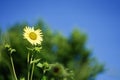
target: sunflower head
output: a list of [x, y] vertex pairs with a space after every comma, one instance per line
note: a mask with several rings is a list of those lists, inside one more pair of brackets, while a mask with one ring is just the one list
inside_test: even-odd
[[41, 43], [43, 40], [42, 35], [43, 37], [41, 30], [39, 29], [35, 30], [34, 27], [30, 27], [26, 26], [24, 29], [24, 34], [23, 32], [24, 39], [26, 39], [33, 45], [41, 44]]
[[60, 77], [66, 74], [63, 73], [65, 73], [65, 69], [64, 68], [61, 64], [57, 63], [51, 65], [51, 68], [50, 72], [55, 76]]

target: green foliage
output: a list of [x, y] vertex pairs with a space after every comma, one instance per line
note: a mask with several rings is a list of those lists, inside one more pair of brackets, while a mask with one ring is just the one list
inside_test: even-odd
[[[42, 49], [37, 47], [33, 49], [37, 50], [37, 53], [35, 53], [35, 57], [38, 58], [32, 62], [37, 62], [40, 60], [42, 63], [46, 61], [47, 62], [52, 64], [55, 63], [59, 63], [62, 65], [57, 64], [62, 70], [64, 65], [64, 68], [68, 68], [69, 70], [66, 71], [71, 72], [75, 75], [70, 79], [68, 79], [69, 80], [78, 80], [94, 80], [97, 75], [104, 70], [104, 66], [97, 61], [96, 59], [91, 56], [92, 54], [91, 50], [87, 49], [85, 45], [86, 45], [87, 38], [86, 34], [83, 33], [76, 29], [74, 30], [73, 31], [68, 38], [65, 37], [59, 33], [54, 33], [48, 28], [46, 24], [41, 21], [40, 21], [36, 24], [35, 28], [39, 28], [42, 29], [43, 35]], [[28, 24], [16, 24], [8, 29], [8, 31], [2, 34], [0, 30], [0, 34], [3, 38], [2, 40], [0, 36], [0, 41], [0, 63], [0, 80], [12, 80], [11, 71], [10, 67], [11, 67], [9, 58], [8, 51], [3, 47], [6, 42], [10, 44], [12, 48], [13, 48], [17, 51], [15, 53], [14, 51], [13, 58], [15, 67], [17, 75], [18, 75], [18, 79], [24, 80], [25, 79], [20, 77], [25, 77], [26, 80], [27, 76], [27, 67], [26, 63], [27, 59], [26, 58], [28, 51], [27, 52], [28, 47], [25, 46], [31, 46], [31, 44], [25, 40], [23, 38], [23, 28]], [[39, 63], [38, 66], [39, 66], [35, 68], [35, 71], [33, 77], [34, 79], [32, 80], [40, 80], [43, 75], [43, 71], [39, 68], [45, 66]], [[45, 74], [46, 76], [43, 77], [42, 80], [67, 80], [67, 79], [67, 78], [61, 79], [56, 77], [55, 79], [52, 78], [56, 75], [50, 75], [47, 71]], [[47, 79], [46, 75], [47, 76], [49, 77]], [[66, 72], [63, 73], [67, 74]], [[6, 36], [7, 34], [7, 38]]]

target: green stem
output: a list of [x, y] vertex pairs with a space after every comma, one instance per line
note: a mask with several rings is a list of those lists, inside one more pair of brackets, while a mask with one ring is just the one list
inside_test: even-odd
[[15, 71], [13, 60], [11, 55], [10, 53], [10, 58], [12, 66], [13, 73], [15, 80], [17, 80], [17, 77]]
[[30, 53], [28, 53], [27, 58], [28, 68], [28, 72], [27, 79], [29, 80], [30, 74], [30, 62], [29, 61], [30, 57]]
[[[32, 54], [30, 59], [30, 52], [28, 55], [28, 60], [27, 58], [28, 62], [28, 80], [31, 80], [32, 77], [30, 76], [34, 74], [30, 71], [31, 69], [31, 62], [33, 59], [33, 54]], [[32, 67], [33, 67], [33, 66], [32, 65]]]
[[32, 66], [31, 78], [30, 80], [32, 80], [34, 70], [35, 64], [34, 62]]
[[27, 58], [27, 63], [29, 63], [30, 53], [28, 53]]

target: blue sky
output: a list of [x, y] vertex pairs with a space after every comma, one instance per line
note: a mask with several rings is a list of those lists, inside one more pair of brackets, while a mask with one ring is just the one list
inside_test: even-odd
[[119, 64], [120, 58], [119, 59], [120, 53], [120, 51], [119, 53], [120, 47], [120, 36], [119, 38], [120, 30], [120, 1], [118, 0], [0, 0], [0, 28], [1, 26], [2, 30], [6, 30], [7, 27], [16, 23], [17, 22], [24, 22], [24, 21], [28, 22], [32, 27], [38, 20], [39, 19], [43, 19], [50, 27], [53, 31], [60, 31], [63, 35], [68, 36], [72, 31], [75, 27], [76, 27], [87, 34], [88, 34], [88, 39], [87, 46], [93, 50], [93, 54], [101, 63], [105, 63], [107, 71], [106, 72], [99, 75], [98, 76], [96, 80], [120, 80], [120, 62]]

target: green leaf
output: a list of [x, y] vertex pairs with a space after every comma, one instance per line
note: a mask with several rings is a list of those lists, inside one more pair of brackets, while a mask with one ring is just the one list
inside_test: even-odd
[[34, 60], [30, 62], [30, 64], [39, 62], [41, 60], [39, 59], [34, 59]]
[[23, 77], [21, 78], [19, 79], [21, 80], [25, 80], [25, 78]]
[[43, 76], [41, 80], [47, 80], [47, 77], [45, 76]]
[[43, 64], [42, 63], [38, 63], [37, 66], [41, 68], [43, 67]]
[[41, 47], [35, 47], [34, 49], [35, 51], [40, 52], [40, 50], [43, 48]]
[[35, 49], [27, 47], [28, 50], [33, 51]]
[[10, 45], [9, 44], [5, 44], [5, 48], [10, 48]]
[[46, 62], [44, 62], [43, 65], [46, 69], [47, 68], [49, 67], [49, 64]]

